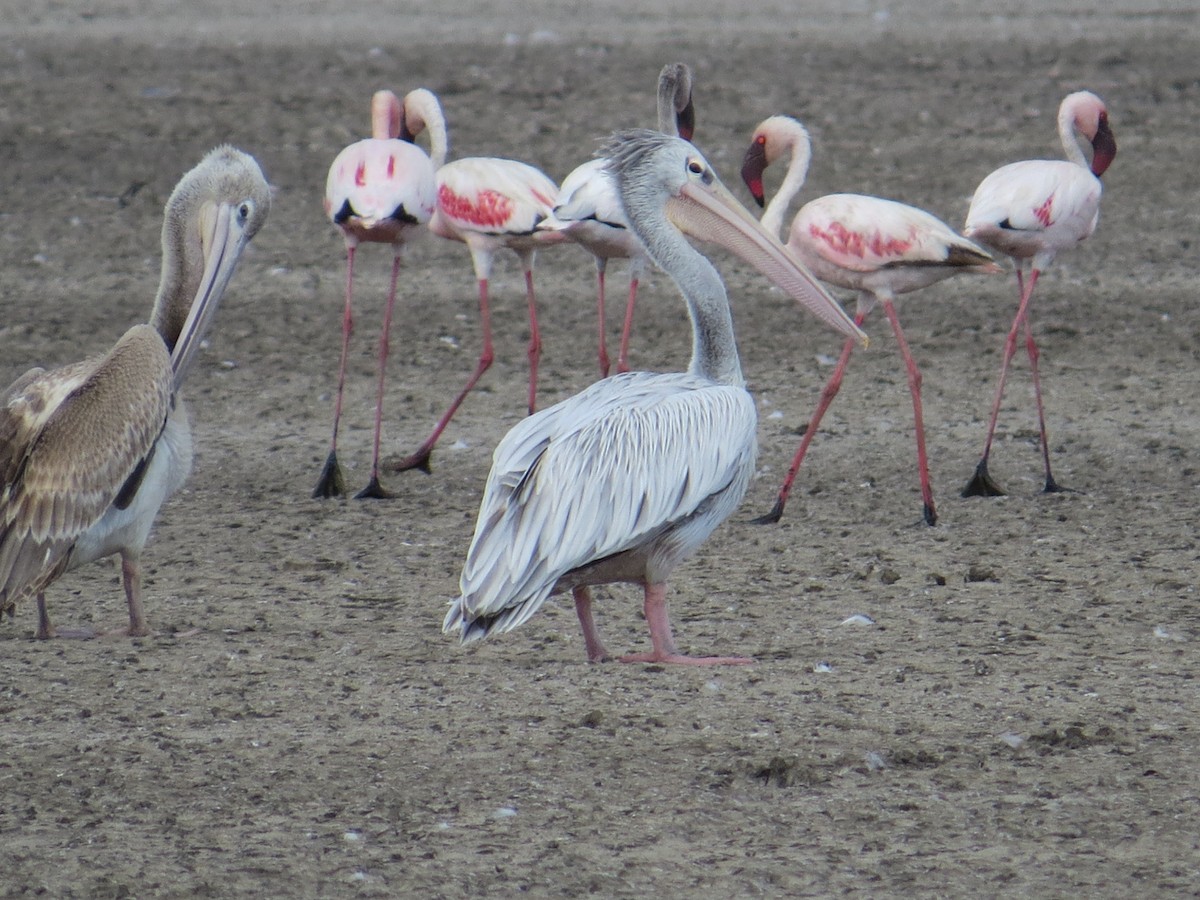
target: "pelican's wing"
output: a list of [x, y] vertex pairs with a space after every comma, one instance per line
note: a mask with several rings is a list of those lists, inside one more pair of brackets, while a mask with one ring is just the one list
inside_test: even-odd
[[459, 159], [446, 164], [437, 171], [438, 210], [456, 228], [496, 233], [529, 234], [534, 232], [539, 222], [551, 215], [560, 194], [557, 185], [538, 169], [516, 160], [480, 157]]
[[169, 354], [159, 333], [149, 325], [139, 325], [127, 332], [108, 355], [48, 372], [33, 370], [11, 385], [0, 408], [0, 609], [11, 605], [24, 594], [40, 590], [61, 572], [74, 541], [127, 493], [130, 499], [170, 409], [172, 373]]
[[850, 271], [871, 272], [894, 266], [924, 266], [986, 264], [992, 259], [985, 251], [956, 233], [945, 223], [921, 209], [883, 198], [852, 194], [832, 194], [811, 201], [801, 208], [792, 224], [792, 234], [799, 232], [810, 245], [819, 248], [820, 256]]
[[603, 380], [575, 397], [526, 419], [509, 432], [496, 449], [474, 535], [460, 581], [461, 595], [445, 618], [445, 631], [460, 630], [465, 642], [493, 630], [508, 630], [529, 619], [566, 572], [642, 545], [696, 513], [707, 500], [746, 479], [748, 457], [752, 468], [754, 442], [740, 437], [754, 434], [755, 406], [744, 389], [717, 385], [691, 376], [633, 373]]

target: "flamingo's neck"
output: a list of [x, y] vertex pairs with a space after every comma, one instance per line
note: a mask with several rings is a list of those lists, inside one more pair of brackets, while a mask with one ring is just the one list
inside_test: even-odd
[[1089, 168], [1089, 164], [1074, 123], [1075, 115], [1074, 108], [1069, 104], [1064, 104], [1058, 114], [1058, 132], [1067, 160], [1085, 168]]
[[430, 146], [429, 155], [435, 169], [441, 168], [445, 163], [448, 153], [448, 133], [444, 115], [437, 97], [427, 89], [420, 88], [409, 92], [404, 99], [404, 125], [414, 136], [422, 130], [428, 130]]
[[761, 223], [765, 229], [778, 236], [783, 232], [785, 216], [792, 201], [802, 188], [805, 183], [811, 160], [811, 143], [805, 128], [794, 122], [796, 128], [789, 127], [772, 138], [783, 140], [783, 146], [791, 153], [786, 174], [778, 190], [768, 204], [761, 218]]

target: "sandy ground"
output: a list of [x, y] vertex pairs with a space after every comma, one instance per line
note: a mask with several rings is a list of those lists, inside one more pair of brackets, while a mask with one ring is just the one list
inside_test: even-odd
[[[1018, 4], [1002, 16], [951, 2], [745, 8], [700, 2], [638, 18], [634, 3], [567, 4], [535, 14], [464, 0], [411, 16], [384, 4], [278, 4], [98, 2], [83, 13], [43, 0], [6, 16], [0, 44], [0, 380], [103, 350], [150, 309], [157, 281], [162, 204], [178, 177], [219, 141], [256, 154], [277, 193], [271, 218], [248, 252], [186, 391], [198, 442], [195, 475], [164, 510], [144, 559], [150, 638], [35, 642], [32, 604], [0, 626], [0, 886], [3, 896], [886, 896], [1189, 896], [1200, 882], [1196, 573], [1198, 457], [1196, 259], [1200, 17], [1186, 5], [1133, 2], [1103, 13], [1075, 5]], [[504, 257], [493, 285], [498, 361], [448, 430], [429, 474], [390, 476], [391, 502], [315, 501], [308, 497], [327, 448], [340, 322], [343, 243], [320, 212], [325, 171], [339, 148], [364, 134], [371, 91], [428, 86], [443, 99], [455, 155], [514, 155], [561, 179], [613, 128], [651, 123], [658, 69], [678, 59], [697, 72], [698, 144], [742, 198], [736, 169], [752, 126], [782, 111], [807, 121], [816, 145], [807, 197], [842, 189], [896, 197], [960, 224], [972, 189], [989, 170], [1015, 159], [1057, 155], [1053, 112], [1065, 92], [1087, 86], [1107, 99], [1119, 145], [1098, 234], [1047, 272], [1034, 303], [1056, 476], [1077, 493], [1043, 496], [1027, 361], [1017, 357], [991, 467], [1011, 495], [991, 502], [958, 497], [980, 450], [1001, 348], [1017, 299], [1011, 275], [957, 279], [901, 301], [900, 311], [923, 373], [938, 527], [921, 524], [908, 394], [895, 343], [880, 315], [812, 449], [783, 522], [770, 528], [748, 523], [768, 507], [840, 342], [731, 259], [717, 258], [732, 293], [744, 367], [760, 406], [760, 472], [744, 505], [672, 582], [677, 637], [688, 651], [752, 654], [757, 665], [720, 672], [587, 664], [570, 604], [554, 601], [519, 631], [464, 650], [441, 633], [495, 442], [523, 413], [526, 329], [519, 270]], [[424, 237], [409, 256], [393, 339], [385, 438], [389, 454], [412, 450], [473, 366], [480, 341], [473, 280], [464, 247]], [[569, 396], [595, 378], [591, 259], [569, 246], [542, 255], [538, 275], [545, 341], [543, 403]], [[355, 489], [365, 481], [387, 250], [364, 249], [343, 456]], [[648, 279], [634, 337], [635, 366], [682, 369], [690, 347], [679, 298], [659, 274]], [[125, 622], [117, 567], [105, 562], [65, 577], [48, 595], [56, 622], [108, 628]], [[647, 646], [637, 589], [601, 591], [598, 622], [618, 653]]]

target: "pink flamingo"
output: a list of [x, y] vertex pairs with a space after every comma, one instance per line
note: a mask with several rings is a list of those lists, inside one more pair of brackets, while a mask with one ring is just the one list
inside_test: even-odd
[[432, 433], [413, 454], [391, 464], [395, 472], [418, 468], [428, 472], [430, 455], [437, 440], [465, 398], [494, 360], [488, 290], [495, 252], [508, 247], [518, 255], [524, 272], [530, 324], [530, 335], [527, 352], [530, 368], [528, 411], [535, 411], [537, 374], [541, 346], [532, 273], [536, 248], [568, 240], [560, 233], [537, 230], [538, 223], [550, 215], [559, 193], [557, 185], [537, 168], [515, 160], [489, 157], [460, 159], [442, 165], [436, 173], [437, 205], [428, 227], [436, 235], [465, 243], [471, 254], [478, 286], [484, 344], [475, 371], [434, 427]]
[[[913, 406], [918, 465], [925, 523], [935, 525], [937, 520], [927, 462], [920, 390], [922, 377], [910, 351], [894, 307], [895, 295], [915, 291], [964, 271], [1000, 272], [988, 253], [927, 212], [892, 200], [856, 194], [832, 194], [810, 201], [799, 210], [791, 224], [787, 245], [821, 281], [858, 291], [855, 324], [861, 326], [877, 301], [883, 305], [906, 365]], [[762, 178], [765, 167], [785, 153], [791, 153], [787, 174], [761, 219], [766, 230], [780, 232], [788, 205], [804, 184], [811, 156], [811, 142], [804, 126], [788, 116], [773, 116], [757, 126], [743, 161], [742, 176], [758, 204], [764, 201]], [[848, 340], [833, 373], [822, 392], [771, 512], [755, 521], [763, 525], [779, 521], [801, 463], [824, 414], [838, 392], [855, 341]]]
[[[1007, 337], [983, 454], [961, 496], [997, 496], [1005, 493], [988, 473], [988, 461], [1009, 364], [1015, 352], [1018, 333], [1023, 328], [1033, 378], [1045, 472], [1044, 493], [1063, 491], [1052, 476], [1038, 369], [1038, 352], [1029, 323], [1028, 305], [1038, 277], [1060, 251], [1074, 247], [1091, 235], [1097, 227], [1102, 189], [1100, 179], [1115, 157], [1117, 148], [1103, 100], [1085, 90], [1064, 97], [1058, 112], [1058, 131], [1067, 160], [1027, 160], [1006, 165], [988, 175], [975, 190], [963, 232], [989, 248], [1013, 258], [1021, 300]], [[1090, 168], [1078, 138], [1081, 133], [1093, 145]]]
[[[639, 283], [648, 258], [642, 245], [630, 227], [606, 159], [592, 159], [573, 170], [563, 181], [560, 192], [560, 201], [553, 211], [553, 216], [540, 224], [541, 229], [560, 231], [594, 255], [597, 277], [599, 331], [598, 358], [602, 378], [608, 375], [610, 362], [606, 346], [605, 282], [607, 264], [610, 259], [628, 259], [630, 284], [617, 364], [617, 372], [629, 372], [628, 349]], [[692, 100], [692, 72], [685, 63], [666, 64], [660, 72], [657, 95], [658, 129], [664, 133], [691, 141], [694, 130], [694, 108]]]
[[[337, 439], [342, 407], [348, 349], [352, 326], [352, 290], [355, 253], [360, 242], [387, 243], [393, 248], [393, 262], [379, 345], [378, 383], [372, 464], [369, 483], [356, 498], [385, 498], [391, 496], [379, 483], [379, 467], [383, 396], [389, 334], [404, 246], [432, 218], [436, 204], [435, 170], [444, 162], [447, 150], [446, 129], [437, 99], [429, 90], [419, 89], [407, 93], [402, 104], [393, 92], [381, 89], [372, 98], [372, 137], [349, 145], [335, 159], [328, 174], [324, 202], [325, 212], [344, 235], [347, 259], [342, 347], [335, 404], [331, 449], [312, 496], [326, 498], [345, 493], [344, 480], [337, 457]], [[414, 144], [415, 136], [429, 128], [432, 158]]]

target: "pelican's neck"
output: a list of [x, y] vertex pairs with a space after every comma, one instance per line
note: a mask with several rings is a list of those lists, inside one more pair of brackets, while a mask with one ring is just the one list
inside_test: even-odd
[[1070, 103], [1065, 103], [1060, 106], [1058, 114], [1058, 131], [1067, 160], [1090, 170], [1090, 166], [1075, 126], [1075, 119], [1076, 113], [1074, 105]]
[[204, 258], [195, 212], [186, 202], [178, 202], [168, 208], [162, 231], [162, 261], [160, 282], [150, 323], [161, 335], [169, 350], [173, 350], [186, 322], [194, 298], [199, 289], [204, 269]]
[[650, 256], [675, 282], [687, 302], [693, 333], [693, 350], [689, 373], [723, 384], [741, 386], [745, 384], [735, 340], [732, 318], [727, 293], [718, 272], [708, 259], [693, 248], [678, 229], [669, 221], [661, 208], [651, 208], [638, 211], [629, 211], [632, 224], [645, 245]]
[[783, 234], [785, 216], [792, 201], [804, 186], [811, 160], [811, 143], [805, 128], [799, 123], [789, 119], [781, 119], [774, 126], [769, 138], [770, 143], [777, 143], [776, 154], [786, 151], [790, 154], [788, 167], [784, 178], [762, 215], [761, 223], [765, 229], [776, 235]]

